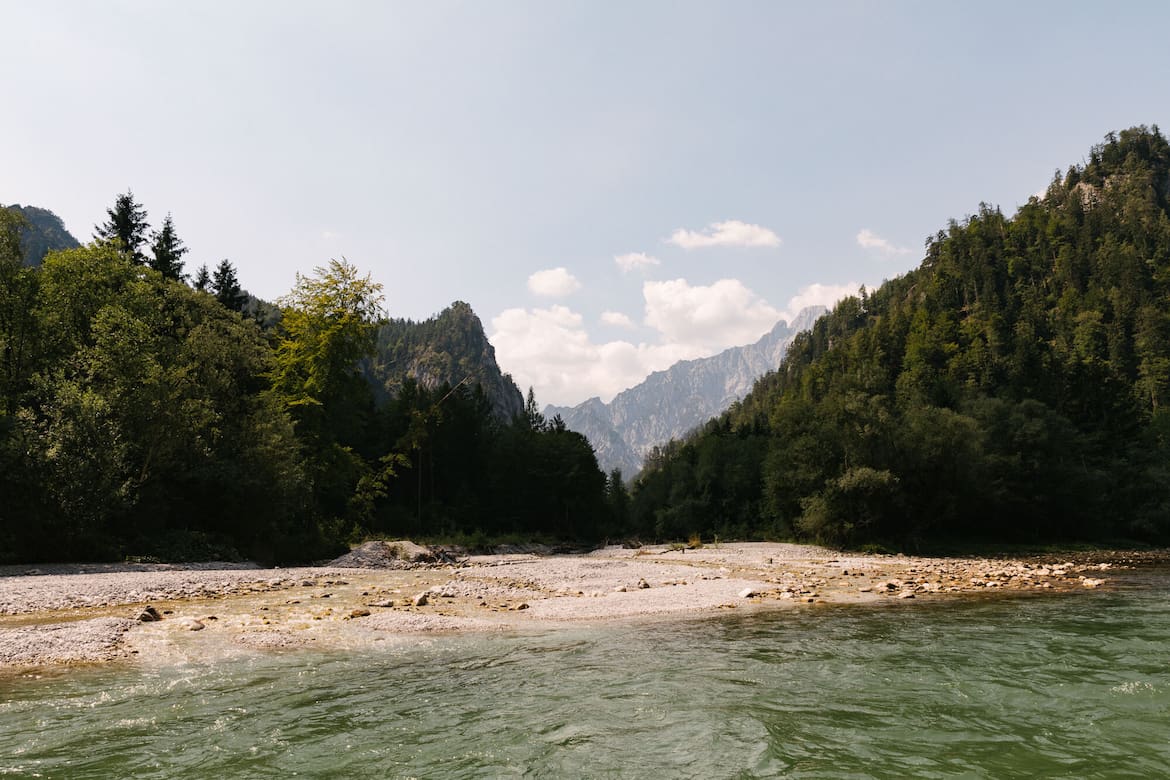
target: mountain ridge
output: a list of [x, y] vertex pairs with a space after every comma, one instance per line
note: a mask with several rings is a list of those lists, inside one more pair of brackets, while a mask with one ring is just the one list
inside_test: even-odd
[[452, 387], [469, 380], [481, 385], [498, 420], [508, 421], [523, 413], [525, 400], [509, 374], [503, 372], [496, 361], [495, 350], [486, 336], [482, 323], [468, 303], [456, 301], [436, 315], [421, 322], [405, 319], [387, 319], [377, 325], [375, 355], [363, 362], [362, 370], [374, 389], [377, 400], [382, 402], [396, 396], [408, 376], [431, 390], [446, 384]]
[[778, 367], [792, 338], [811, 327], [815, 320], [826, 311], [825, 306], [803, 308], [790, 323], [782, 319], [766, 334], [752, 344], [729, 348], [709, 357], [680, 361], [666, 369], [654, 372], [638, 384], [619, 393], [607, 404], [595, 396], [573, 407], [549, 405], [543, 410], [547, 419], [559, 415], [569, 429], [583, 433], [594, 447], [603, 470], [609, 472], [618, 467], [628, 479], [640, 470], [644, 457], [655, 447], [682, 436], [743, 397], [761, 375]]

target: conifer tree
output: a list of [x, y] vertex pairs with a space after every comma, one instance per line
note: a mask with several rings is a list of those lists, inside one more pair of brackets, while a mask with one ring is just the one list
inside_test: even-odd
[[217, 267], [211, 278], [211, 290], [222, 305], [233, 311], [241, 311], [246, 298], [239, 283], [235, 269], [229, 260], [224, 259]]
[[206, 264], [202, 264], [197, 271], [193, 280], [193, 285], [194, 289], [204, 292], [209, 292], [211, 285], [211, 275]]
[[144, 207], [135, 201], [132, 191], [128, 190], [125, 194], [117, 196], [114, 207], [107, 210], [108, 220], [104, 224], [95, 226], [95, 238], [102, 241], [109, 241], [117, 243], [121, 252], [135, 263], [144, 264], [146, 259], [141, 249], [146, 241], [146, 233], [148, 228], [147, 213]]
[[159, 272], [165, 277], [176, 280], [184, 279], [182, 257], [188, 250], [176, 233], [171, 214], [168, 213], [163, 223], [161, 230], [153, 232], [151, 248], [153, 256], [149, 263], [150, 267]]

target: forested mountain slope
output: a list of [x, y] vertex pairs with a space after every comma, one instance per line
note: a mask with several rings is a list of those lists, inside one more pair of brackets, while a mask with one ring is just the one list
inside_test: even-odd
[[65, 227], [61, 219], [53, 212], [39, 207], [14, 204], [7, 207], [0, 206], [23, 217], [24, 223], [19, 229], [20, 250], [25, 263], [32, 266], [39, 265], [49, 251], [77, 248], [80, 244]]
[[1108, 137], [1080, 164], [1055, 177], [1043, 198], [1032, 198], [1011, 218], [986, 205], [961, 222], [953, 221], [929, 241], [920, 268], [845, 301], [793, 342], [782, 368], [759, 381], [747, 397], [686, 443], [673, 443], [635, 488], [634, 519], [641, 534], [679, 537], [698, 532], [793, 535], [846, 546], [872, 541], [905, 546], [929, 539], [1034, 540], [1124, 537], [1166, 540], [1170, 524], [1170, 146], [1157, 128], [1136, 127]]
[[655, 447], [682, 436], [743, 397], [759, 377], [779, 365], [788, 346], [797, 333], [807, 330], [825, 310], [823, 306], [805, 308], [789, 323], [781, 319], [771, 331], [752, 344], [730, 348], [710, 357], [678, 362], [665, 370], [654, 372], [641, 383], [618, 394], [607, 405], [595, 397], [573, 407], [546, 407], [543, 414], [549, 418], [559, 415], [568, 427], [585, 435], [593, 445], [603, 470], [620, 469], [627, 478], [638, 473], [646, 456]]
[[509, 421], [524, 412], [524, 399], [510, 376], [503, 373], [496, 362], [494, 347], [488, 341], [481, 322], [467, 303], [457, 301], [434, 317], [421, 322], [404, 319], [392, 319], [382, 322], [377, 329], [375, 354], [363, 364], [364, 371], [375, 388], [375, 395], [382, 401], [398, 395], [406, 378], [412, 379], [425, 388], [433, 390], [445, 384], [453, 387], [463, 383], [471, 387], [481, 386], [490, 402], [493, 411], [500, 420]]
[[[595, 539], [614, 529], [617, 516], [606, 509], [606, 481], [585, 438], [539, 416], [534, 400], [504, 420], [480, 383], [406, 378], [392, 399], [377, 399], [360, 363], [375, 353], [382, 288], [347, 262], [332, 261], [298, 280], [265, 330], [243, 307], [244, 295], [227, 260], [205, 286], [206, 268], [190, 287], [172, 264], [161, 272], [119, 236], [47, 254], [39, 265], [26, 264], [21, 245], [22, 214], [0, 207], [0, 563], [154, 557], [170, 560], [251, 556], [271, 562], [333, 557], [346, 543], [370, 534], [406, 536], [519, 534], [566, 539]], [[423, 353], [467, 371], [454, 344], [463, 339], [491, 357], [478, 322], [423, 344], [448, 346]]]

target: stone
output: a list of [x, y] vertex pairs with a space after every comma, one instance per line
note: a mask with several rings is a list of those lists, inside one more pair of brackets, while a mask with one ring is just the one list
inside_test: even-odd
[[626, 586], [622, 585], [617, 585], [613, 590], [614, 592], [621, 593], [627, 592]]
[[162, 617], [154, 607], [149, 605], [138, 615], [137, 620], [141, 622], [153, 622], [162, 620]]
[[638, 580], [637, 587], [640, 589], [647, 589], [651, 587], [649, 583], [643, 578]]
[[205, 627], [204, 623], [194, 618], [183, 618], [180, 622], [183, 627], [191, 631], [196, 631], [203, 630]]
[[371, 613], [369, 609], [360, 608], [353, 610], [350, 614], [351, 618], [365, 617], [370, 616]]
[[428, 603], [428, 595], [425, 591], [415, 596], [412, 601], [412, 604], [417, 607], [426, 606]]
[[744, 599], [751, 598], [758, 595], [757, 591], [750, 587], [744, 589], [739, 593], [739, 597]]
[[898, 599], [913, 599], [916, 597], [914, 591], [904, 591], [898, 594]]

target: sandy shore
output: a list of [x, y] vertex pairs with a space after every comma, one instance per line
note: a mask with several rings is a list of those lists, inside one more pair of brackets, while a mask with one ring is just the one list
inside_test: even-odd
[[[814, 608], [823, 603], [900, 603], [910, 599], [954, 598], [966, 594], [1020, 591], [1076, 591], [1109, 586], [1111, 575], [1121, 569], [1167, 559], [1164, 553], [1094, 553], [1030, 559], [927, 558], [846, 554], [811, 546], [771, 543], [736, 543], [685, 551], [653, 546], [636, 550], [612, 547], [582, 555], [541, 556], [521, 554], [465, 557], [453, 565], [429, 565], [403, 569], [312, 568], [274, 569], [210, 564], [188, 567], [161, 565], [103, 565], [0, 567], [0, 669], [17, 670], [32, 667], [125, 659], [144, 664], [173, 664], [237, 654], [308, 646], [359, 647], [378, 642], [408, 642], [435, 631], [497, 631], [734, 609]], [[140, 621], [148, 605], [162, 619]]]

